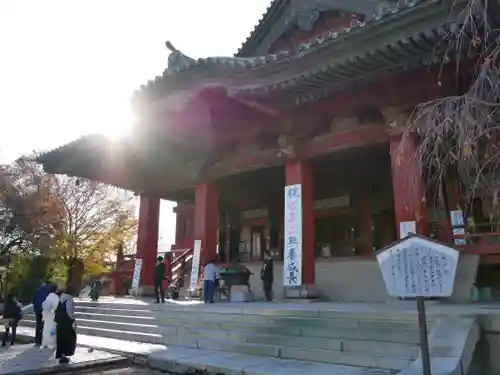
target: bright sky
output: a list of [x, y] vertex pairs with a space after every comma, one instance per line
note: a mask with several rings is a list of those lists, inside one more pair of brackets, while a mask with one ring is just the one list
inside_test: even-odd
[[[164, 45], [166, 40], [170, 40], [176, 48], [193, 57], [233, 55], [265, 12], [270, 0], [88, 0], [0, 0], [0, 130], [0, 163], [10, 161], [20, 155], [35, 150], [49, 150], [85, 134], [99, 132], [111, 135], [122, 132], [132, 123], [129, 102], [130, 94], [149, 79], [163, 72], [167, 63], [168, 52]], [[162, 202], [159, 251], [166, 251], [174, 240], [175, 220], [172, 202]]]

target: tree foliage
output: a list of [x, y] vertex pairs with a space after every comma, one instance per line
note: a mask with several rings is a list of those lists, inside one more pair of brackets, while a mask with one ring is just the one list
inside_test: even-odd
[[44, 174], [38, 166], [27, 158], [22, 158], [9, 165], [0, 167], [0, 253], [5, 254], [13, 251], [18, 252], [30, 251], [49, 246], [52, 238], [56, 231], [60, 229], [61, 218], [57, 203], [50, 194], [50, 187], [52, 183], [53, 177]]
[[61, 206], [62, 216], [61, 227], [56, 236], [56, 250], [61, 257], [67, 261], [72, 258], [80, 259], [94, 263], [101, 263], [112, 260], [118, 243], [130, 243], [137, 227], [137, 222], [134, 216], [134, 208], [130, 197], [125, 197], [115, 190], [93, 181], [85, 180], [77, 180], [67, 177], [58, 177], [54, 185], [52, 194]]
[[124, 192], [89, 180], [46, 174], [31, 158], [23, 157], [12, 164], [1, 167], [0, 184], [0, 237], [1, 251], [5, 253], [29, 253], [42, 254], [55, 262], [63, 262], [68, 265], [75, 260], [82, 261], [87, 270], [96, 273], [104, 271], [106, 263], [114, 259], [117, 245], [122, 243], [126, 246], [130, 244], [137, 228], [133, 198]]

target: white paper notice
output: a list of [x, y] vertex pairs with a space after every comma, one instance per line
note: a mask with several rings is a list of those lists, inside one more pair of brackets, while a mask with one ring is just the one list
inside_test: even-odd
[[285, 225], [284, 236], [285, 240], [284, 259], [284, 286], [300, 286], [302, 282], [301, 278], [302, 270], [302, 213], [301, 184], [291, 185], [285, 187]]
[[196, 289], [198, 285], [198, 280], [200, 263], [201, 247], [201, 241], [199, 240], [195, 240], [194, 243], [193, 255], [192, 262], [192, 266], [190, 278], [190, 290], [192, 291], [196, 290]]
[[400, 239], [402, 239], [406, 237], [411, 234], [416, 234], [416, 230], [417, 230], [415, 221], [408, 221], [404, 222], [400, 222]]
[[450, 213], [451, 223], [453, 227], [457, 227], [464, 226], [464, 222], [463, 213], [461, 210], [451, 210]]

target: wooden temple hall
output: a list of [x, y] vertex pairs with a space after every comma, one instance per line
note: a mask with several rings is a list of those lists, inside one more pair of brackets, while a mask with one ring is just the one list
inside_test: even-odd
[[[286, 224], [291, 208], [287, 207], [285, 187], [299, 186], [299, 209], [294, 208], [299, 241], [297, 260], [300, 297], [319, 295], [336, 300], [382, 301], [388, 298], [373, 252], [412, 230], [450, 244], [454, 241], [449, 211], [458, 209], [459, 199], [450, 181], [447, 206], [440, 214], [425, 200], [426, 190], [414, 154], [419, 141], [417, 136], [402, 137], [408, 118], [417, 104], [443, 96], [459, 93], [469, 71], [457, 73], [455, 61], [442, 65], [445, 46], [442, 41], [447, 32], [451, 12], [460, 12], [460, 3], [451, 11], [449, 1], [431, 0], [382, 1], [373, 0], [275, 0], [234, 57], [190, 58], [167, 42], [170, 53], [166, 70], [134, 93], [133, 105], [141, 120], [128, 137], [112, 141], [100, 136], [87, 136], [42, 155], [39, 159], [46, 172], [83, 177], [130, 190], [141, 196], [137, 257], [143, 259], [141, 285], [146, 288], [152, 284], [157, 251], [160, 198], [177, 202], [176, 242], [171, 250], [180, 253], [192, 248], [195, 240], [201, 240], [201, 263], [217, 257], [223, 262], [241, 261], [252, 271], [252, 289], [259, 298], [261, 294], [259, 270], [266, 250], [271, 251], [276, 260], [274, 290], [277, 299], [288, 295], [290, 268]], [[477, 248], [464, 244], [454, 296], [456, 300], [468, 300], [480, 261], [495, 263], [495, 256], [482, 254]]]

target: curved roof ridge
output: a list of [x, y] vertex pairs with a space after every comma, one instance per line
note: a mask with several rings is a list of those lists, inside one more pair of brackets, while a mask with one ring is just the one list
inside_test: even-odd
[[246, 54], [247, 50], [251, 50], [253, 44], [258, 44], [259, 35], [261, 37], [267, 33], [265, 29], [269, 22], [272, 22], [273, 18], [277, 17], [286, 6], [289, 0], [271, 0], [271, 1], [265, 12], [257, 24], [243, 43], [234, 56], [237, 57], [242, 57]]
[[164, 86], [166, 82], [173, 82], [174, 76], [183, 78], [183, 84], [175, 85], [170, 88], [174, 91], [178, 89], [191, 79], [185, 73], [187, 72], [198, 73], [206, 72], [210, 69], [224, 68], [228, 69], [234, 74], [239, 73], [244, 70], [261, 67], [270, 64], [277, 64], [286, 61], [301, 59], [320, 49], [345, 39], [350, 34], [355, 34], [368, 26], [379, 25], [389, 22], [396, 17], [406, 14], [423, 5], [430, 5], [442, 2], [444, 0], [400, 0], [399, 2], [388, 7], [383, 8], [366, 22], [354, 21], [347, 27], [337, 31], [326, 31], [324, 36], [314, 38], [309, 43], [301, 43], [297, 52], [292, 54], [282, 51], [278, 53], [269, 55], [243, 58], [239, 57], [234, 58], [228, 57], [223, 58], [217, 57], [213, 57], [201, 58], [193, 61], [183, 67], [164, 71], [162, 75], [157, 76], [141, 86], [134, 92], [132, 102], [134, 102], [141, 96], [146, 95], [148, 101], [152, 99], [157, 99], [166, 94]]
[[[290, 7], [296, 6], [300, 7], [300, 0], [296, 0], [299, 4], [293, 2], [295, 0], [272, 0], [266, 11], [234, 56], [237, 57], [248, 57], [254, 54], [260, 45], [266, 38], [271, 30], [283, 15]], [[302, 7], [307, 4], [322, 11], [335, 8], [345, 10], [349, 12], [363, 13], [369, 20], [377, 10], [375, 9], [383, 4], [376, 0], [306, 0], [302, 3]], [[400, 0], [396, 2], [406, 3], [409, 0]], [[390, 3], [396, 0], [388, 0]]]

